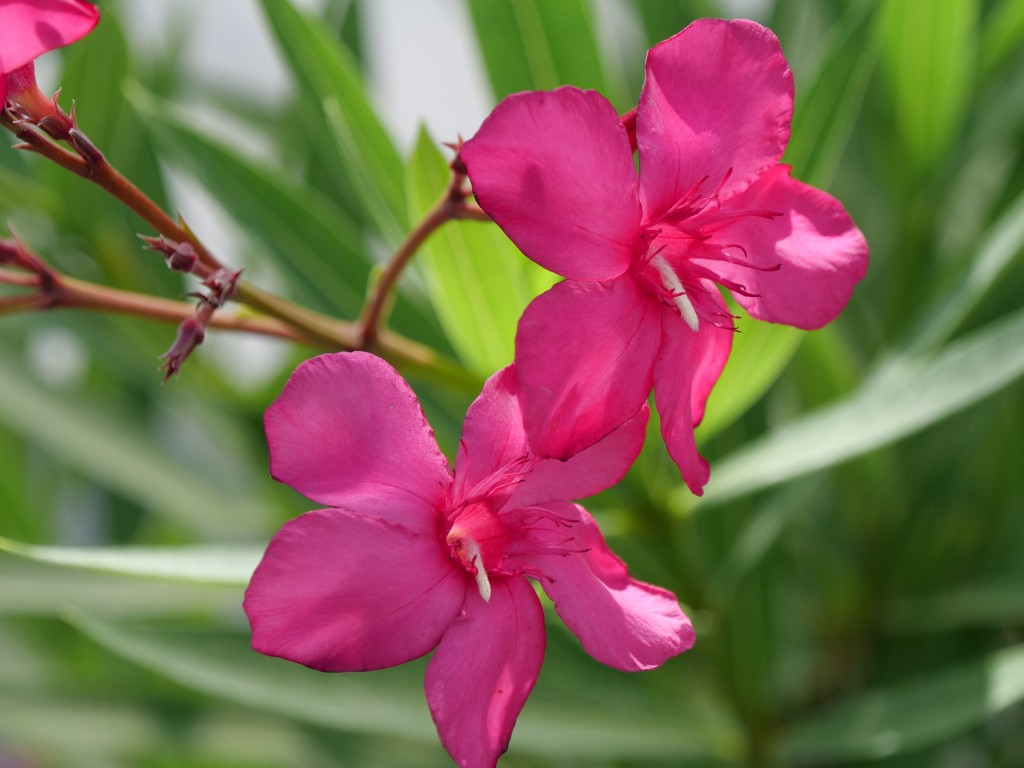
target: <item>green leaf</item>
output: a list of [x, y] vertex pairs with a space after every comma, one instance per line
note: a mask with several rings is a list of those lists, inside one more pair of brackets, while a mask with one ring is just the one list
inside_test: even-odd
[[729, 360], [709, 399], [704, 419], [696, 432], [699, 441], [706, 441], [731, 424], [757, 401], [780, 376], [806, 334], [795, 328], [751, 320], [734, 302], [730, 302], [731, 311], [742, 316], [737, 323], [739, 330], [734, 336]]
[[[936, 355], [900, 356], [889, 361], [847, 398], [775, 431], [720, 460], [712, 462], [712, 477], [699, 507], [710, 506], [820, 470], [899, 440], [970, 406], [1015, 382], [1024, 372], [1024, 311], [1019, 312], [949, 344]], [[685, 509], [689, 501], [682, 488], [672, 500], [677, 509]]]
[[949, 0], [940, 4], [927, 0], [884, 0], [878, 19], [882, 45], [882, 60], [889, 82], [897, 124], [905, 151], [918, 169], [928, 168], [939, 160], [950, 147], [965, 119], [975, 73], [977, 22], [979, 15], [979, 0]]
[[698, 18], [712, 18], [727, 15], [715, 0], [633, 0], [632, 4], [641, 20], [646, 36], [648, 46], [652, 46], [679, 32], [689, 23]]
[[364, 675], [326, 675], [285, 661], [264, 656], [251, 650], [247, 637], [236, 633], [145, 629], [123, 626], [78, 614], [71, 622], [95, 641], [117, 654], [195, 690], [323, 727], [394, 736], [430, 743], [436, 742], [435, 730], [422, 700], [418, 672], [412, 665], [377, 672], [371, 677]]
[[1014, 263], [1024, 250], [1024, 193], [1020, 195], [980, 239], [977, 248], [977, 255], [964, 261], [964, 266], [951, 287], [938, 294], [927, 309], [921, 313], [921, 319], [911, 336], [908, 351], [914, 352], [929, 349], [948, 339]]
[[989, 75], [996, 69], [1010, 56], [1019, 51], [1024, 37], [1024, 4], [1017, 0], [1002, 0], [987, 12], [983, 20], [980, 49], [981, 53], [980, 69], [983, 76]]
[[469, 6], [486, 65], [496, 96], [500, 98], [517, 91], [551, 89], [566, 85], [599, 90], [624, 110], [629, 107], [622, 102], [623, 94], [609, 92], [601, 56], [595, 40], [595, 26], [591, 5], [583, 0], [561, 0], [557, 2], [542, 2], [538, 0], [469, 0]]
[[835, 24], [828, 37], [820, 46], [823, 57], [814, 80], [807, 86], [798, 82], [791, 137], [785, 158], [793, 167], [795, 177], [815, 186], [828, 187], [848, 142], [865, 96], [870, 77], [877, 64], [879, 47], [870, 22], [875, 5], [874, 0], [851, 3], [846, 12]]
[[109, 768], [113, 766], [174, 766], [178, 768], [268, 768], [275, 766], [316, 766], [332, 764], [300, 729], [273, 716], [242, 714], [235, 709], [194, 709], [183, 722], [180, 711], [169, 711], [164, 702], [139, 700], [113, 704], [106, 695], [87, 698], [77, 696], [71, 699], [32, 690], [14, 696], [8, 691], [0, 692], [0, 738], [6, 754], [32, 754], [38, 765], [71, 766], [78, 768]]
[[0, 549], [37, 562], [103, 572], [124, 576], [242, 587], [246, 586], [263, 553], [263, 547], [248, 547], [203, 545], [172, 547], [130, 546], [71, 547], [31, 545], [0, 537]]
[[1007, 578], [1005, 582], [950, 589], [933, 596], [909, 598], [892, 602], [884, 608], [884, 625], [889, 632], [902, 635], [921, 635], [960, 630], [977, 627], [1001, 627], [1018, 625], [1024, 622], [1024, 589], [1018, 579]]
[[66, 396], [59, 396], [27, 378], [6, 361], [0, 368], [0, 423], [95, 480], [151, 509], [174, 518], [194, 529], [211, 536], [219, 536], [257, 529], [275, 516], [272, 509], [257, 496], [246, 496], [223, 490], [213, 482], [197, 476], [157, 448], [153, 439], [127, 423], [115, 413], [101, 411], [95, 403]]
[[879, 759], [901, 754], [950, 739], [1024, 700], [1024, 645], [1016, 645], [970, 663], [933, 673], [929, 676], [854, 696], [823, 713], [791, 727], [784, 737], [782, 750], [786, 761], [834, 762], [838, 760]]
[[0, 551], [0, 584], [12, 586], [0, 590], [0, 615], [53, 617], [63, 615], [70, 609], [87, 610], [97, 615], [126, 617], [191, 616], [202, 614], [221, 616], [239, 614], [242, 597], [241, 587], [179, 582], [172, 583], [123, 576], [29, 559], [23, 556]]
[[[318, 726], [407, 739], [434, 745], [438, 739], [422, 696], [422, 677], [425, 661], [419, 660], [388, 670], [375, 671], [370, 675], [327, 675], [251, 651], [245, 636], [220, 632], [204, 632], [138, 628], [77, 614], [70, 620], [80, 630], [111, 651], [193, 689]], [[699, 755], [707, 758], [712, 735], [700, 730], [696, 717], [690, 725], [653, 710], [653, 703], [647, 703], [648, 711], [607, 716], [590, 710], [589, 704], [599, 692], [589, 688], [585, 695], [577, 690], [575, 706], [547, 705], [531, 699], [520, 718], [512, 741], [517, 753], [609, 760], [617, 757], [677, 759]]]
[[336, 142], [333, 152], [326, 151], [322, 161], [333, 164], [335, 172], [351, 178], [354, 188], [359, 194], [365, 213], [384, 240], [394, 245], [401, 240], [407, 228], [403, 161], [371, 105], [357, 61], [323, 22], [301, 13], [287, 0], [261, 0], [262, 7], [282, 53], [290, 65], [304, 99], [321, 108]]
[[[420, 263], [436, 311], [461, 360], [474, 372], [485, 377], [512, 362], [517, 321], [528, 303], [541, 291], [551, 286], [558, 278], [525, 258], [496, 225], [489, 222], [451, 221], [434, 233], [421, 248]], [[425, 130], [421, 131], [407, 170], [407, 194], [410, 204], [410, 219], [421, 219], [447, 187], [450, 174], [448, 165]]]
[[[90, 766], [139, 764], [136, 760], [157, 745], [168, 746], [166, 733], [160, 722], [152, 715], [131, 706], [114, 706], [102, 701], [79, 702], [53, 697], [41, 697], [36, 694], [13, 696], [6, 692], [0, 694], [0, 743], [4, 744], [5, 759], [28, 746], [36, 756], [46, 755], [46, 765]], [[12, 766], [45, 763], [17, 763], [10, 757]]]

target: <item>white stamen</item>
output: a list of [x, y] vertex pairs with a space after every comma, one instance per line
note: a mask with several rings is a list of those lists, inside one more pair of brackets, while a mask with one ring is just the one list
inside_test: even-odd
[[665, 288], [673, 294], [673, 300], [683, 319], [692, 331], [697, 332], [699, 328], [699, 319], [691, 301], [690, 301], [678, 276], [664, 258], [660, 255], [655, 255], [650, 262], [658, 271], [662, 279]]
[[471, 539], [466, 538], [463, 542], [463, 546], [466, 552], [469, 556], [466, 560], [476, 568], [475, 578], [478, 589], [481, 596], [485, 602], [489, 602], [491, 595], [491, 586], [485, 570], [481, 553], [477, 543]]

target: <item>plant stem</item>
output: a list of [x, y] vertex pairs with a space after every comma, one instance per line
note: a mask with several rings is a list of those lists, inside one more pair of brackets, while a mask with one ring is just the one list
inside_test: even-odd
[[476, 205], [469, 205], [465, 201], [469, 194], [465, 187], [466, 175], [454, 169], [448, 187], [431, 207], [394, 253], [376, 284], [359, 320], [361, 347], [368, 349], [378, 344], [383, 333], [380, 328], [383, 312], [389, 297], [394, 288], [401, 273], [430, 235], [447, 222], [454, 219], [466, 219], [490, 221], [489, 216]]
[[[358, 324], [341, 321], [303, 307], [241, 280], [237, 284], [233, 299], [278, 320], [274, 322], [233, 316], [218, 321], [216, 312], [211, 326], [264, 333], [331, 349], [355, 350], [370, 348], [397, 365], [414, 368], [427, 378], [441, 380], [458, 387], [471, 389], [480, 385], [478, 379], [430, 348], [379, 327], [384, 305], [401, 271], [427, 237], [445, 222], [453, 218], [490, 220], [480, 208], [463, 202], [468, 194], [462, 187], [465, 176], [455, 173], [447, 191], [397, 251], [381, 279], [362, 319]], [[143, 192], [112, 166], [84, 135], [75, 130], [76, 152], [59, 145], [29, 124], [13, 120], [0, 111], [0, 123], [25, 142], [18, 147], [35, 152], [102, 188], [134, 212], [160, 234], [172, 240], [192, 243], [198, 260], [192, 272], [203, 279], [222, 267], [221, 263], [183, 223], [175, 221]], [[104, 309], [148, 316], [158, 320], [183, 319], [178, 308], [191, 305], [167, 300], [160, 300], [72, 280], [62, 276], [61, 285], [90, 288], [75, 296], [82, 301], [95, 300], [95, 305], [84, 303], [77, 305], [88, 309]], [[145, 312], [133, 312], [127, 296], [154, 302]], [[108, 300], [123, 304], [124, 309], [113, 309], [102, 303]], [[157, 314], [148, 312], [158, 306], [162, 307]]]

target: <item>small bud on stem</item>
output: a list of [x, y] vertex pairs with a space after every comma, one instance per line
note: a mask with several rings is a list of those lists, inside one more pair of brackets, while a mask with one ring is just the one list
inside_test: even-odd
[[172, 240], [162, 235], [155, 237], [139, 235], [140, 239], [147, 243], [145, 248], [162, 254], [168, 267], [173, 271], [188, 273], [192, 272], [198, 258], [194, 247], [190, 242]]

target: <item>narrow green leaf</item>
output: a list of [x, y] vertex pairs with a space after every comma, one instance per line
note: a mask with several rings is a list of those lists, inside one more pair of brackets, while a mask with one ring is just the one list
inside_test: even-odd
[[[974, 404], [1015, 382], [1024, 372], [1024, 311], [1020, 311], [950, 344], [935, 355], [902, 356], [889, 361], [847, 398], [775, 431], [712, 464], [712, 477], [700, 506], [710, 506], [820, 470], [899, 440]], [[681, 489], [672, 501], [677, 509], [685, 509], [688, 499]]]
[[[180, 710], [171, 711], [158, 700], [150, 702], [140, 696], [131, 702], [111, 703], [109, 691], [87, 698], [30, 690], [16, 693], [0, 691], [0, 738], [5, 754], [32, 754], [36, 765], [71, 766], [75, 768], [110, 768], [114, 766], [173, 766], [180, 768], [271, 768], [275, 766], [320, 766], [333, 764], [314, 744], [311, 737], [295, 726], [273, 716], [239, 713], [236, 708], [192, 708], [183, 722]], [[31, 764], [6, 762], [7, 768]]]
[[698, 18], [712, 18], [727, 15], [715, 0], [633, 0], [632, 4], [642, 22], [648, 45], [652, 46], [682, 30], [686, 25]]
[[785, 158], [793, 167], [795, 177], [816, 186], [827, 187], [845, 149], [867, 90], [868, 83], [877, 63], [879, 47], [870, 23], [876, 3], [872, 0], [865, 0], [850, 5], [820, 47], [824, 57], [812, 82], [808, 85], [797, 82], [792, 134]]
[[[435, 309], [461, 360], [478, 375], [485, 376], [512, 362], [516, 327], [520, 315], [532, 298], [559, 278], [525, 258], [495, 224], [470, 221], [452, 221], [434, 233], [421, 249], [420, 262]], [[411, 219], [420, 219], [446, 189], [450, 173], [446, 162], [425, 130], [421, 131], [407, 170], [407, 190]]]
[[949, 0], [940, 4], [927, 0], [885, 0], [878, 18], [884, 68], [889, 80], [897, 124], [905, 150], [918, 169], [930, 167], [948, 150], [965, 118], [975, 71], [977, 48], [976, 41], [979, 0]]
[[387, 734], [431, 742], [436, 738], [426, 707], [421, 704], [415, 672], [411, 666], [375, 673], [375, 677], [326, 675], [291, 663], [258, 654], [249, 647], [248, 638], [237, 633], [160, 630], [127, 627], [79, 614], [72, 618], [72, 623], [97, 642], [115, 653], [195, 690], [320, 726], [371, 733]]
[[980, 49], [981, 53], [980, 69], [983, 77], [990, 74], [1015, 52], [1019, 52], [1024, 41], [1024, 4], [1017, 0], [1002, 0], [987, 12], [983, 20]]
[[123, 617], [154, 617], [212, 615], [238, 615], [242, 599], [242, 589], [238, 586], [160, 581], [125, 576], [40, 561], [0, 551], [0, 604], [0, 615], [53, 617], [62, 616], [70, 609], [85, 610], [97, 615]]
[[884, 608], [884, 625], [889, 632], [904, 635], [919, 635], [960, 630], [977, 627], [1002, 627], [1018, 625], [1024, 622], [1024, 589], [1018, 580], [1008, 579], [1003, 582], [947, 590], [934, 596], [910, 598], [893, 602]]
[[704, 442], [731, 424], [757, 401], [777, 379], [797, 349], [805, 334], [796, 328], [755, 321], [746, 316], [738, 306], [731, 302], [731, 311], [742, 316], [737, 323], [739, 330], [734, 336], [732, 349], [727, 366], [713, 389], [704, 418], [696, 433], [698, 440]]
[[401, 241], [407, 227], [403, 164], [400, 156], [369, 101], [358, 63], [323, 22], [301, 13], [288, 0], [261, 0], [262, 7], [282, 53], [290, 65], [305, 100], [320, 107], [324, 112], [335, 139], [338, 171], [351, 178], [356, 191], [360, 194], [365, 213], [385, 240], [393, 244]]
[[236, 547], [203, 545], [171, 547], [128, 546], [78, 547], [44, 546], [31, 545], [0, 537], [0, 549], [38, 562], [109, 573], [117, 575], [175, 581], [245, 587], [263, 552], [263, 547]]
[[911, 336], [908, 350], [912, 352], [927, 350], [950, 338], [963, 322], [1024, 250], [1024, 193], [1022, 193], [984, 234], [978, 241], [977, 256], [963, 261], [964, 269], [957, 277], [953, 286], [937, 295], [928, 308], [921, 313], [921, 319]]
[[[74, 701], [53, 696], [41, 697], [37, 694], [15, 696], [6, 691], [0, 694], [0, 743], [4, 744], [5, 763], [9, 758], [11, 766], [40, 764], [78, 766], [111, 766], [136, 764], [138, 759], [158, 745], [169, 747], [166, 730], [156, 717], [133, 706], [116, 706], [104, 701]], [[44, 754], [47, 762], [24, 763], [15, 762], [19, 748], [32, 751], [37, 760]]]
[[96, 404], [55, 394], [24, 377], [15, 366], [4, 363], [0, 368], [0, 423], [88, 476], [154, 510], [172, 517], [198, 531], [215, 536], [255, 530], [274, 516], [272, 510], [258, 497], [228, 493], [213, 482], [197, 476], [155, 447], [154, 440], [112, 413], [101, 413]]
[[1024, 700], [1024, 645], [1016, 645], [973, 662], [890, 687], [866, 692], [843, 702], [823, 713], [791, 727], [784, 737], [782, 750], [786, 761], [834, 762], [839, 760], [878, 759], [894, 756], [950, 739]]
[[[601, 57], [595, 38], [595, 25], [591, 5], [583, 0], [563, 0], [554, 3], [537, 0], [469, 0], [469, 8], [496, 97], [501, 98], [516, 91], [552, 89], [564, 85], [596, 89], [614, 101], [621, 102], [624, 94], [610, 92]], [[617, 103], [620, 109], [627, 109], [625, 103]]]
[[[195, 690], [320, 726], [342, 730], [396, 737], [436, 746], [437, 736], [422, 697], [422, 675], [426, 661], [418, 660], [393, 669], [376, 671], [369, 675], [326, 675], [277, 659], [266, 658], [250, 650], [246, 636], [223, 633], [137, 628], [76, 614], [70, 621], [80, 630], [111, 651]], [[517, 753], [609, 760], [617, 757], [678, 759], [709, 756], [709, 736], [670, 717], [668, 712], [617, 713], [613, 718], [593, 712], [589, 706], [597, 692], [590, 690], [575, 697], [575, 706], [553, 705], [531, 699], [519, 720], [512, 742]]]

